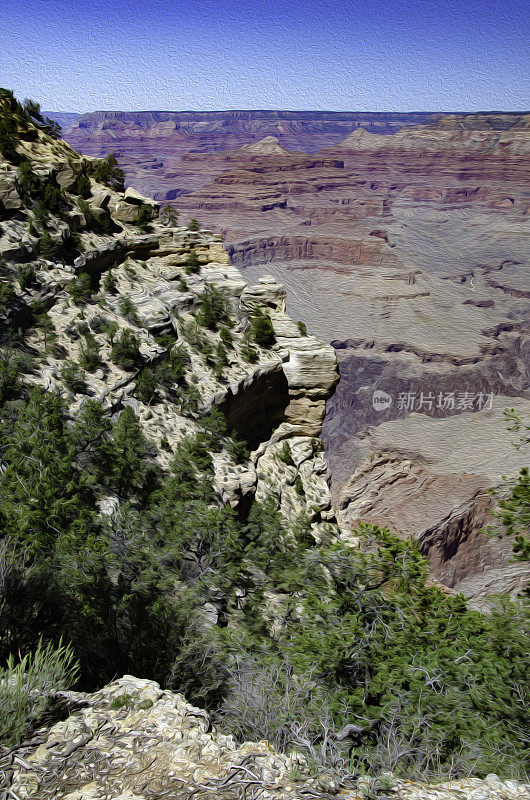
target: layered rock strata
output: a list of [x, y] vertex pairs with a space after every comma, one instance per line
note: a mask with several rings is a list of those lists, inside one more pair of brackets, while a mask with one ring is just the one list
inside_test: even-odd
[[[12, 297], [0, 310], [0, 330], [5, 341], [17, 327], [28, 327], [27, 344], [42, 355], [42, 363], [27, 380], [64, 396], [73, 416], [88, 397], [100, 402], [110, 416], [129, 406], [135, 411], [149, 440], [156, 442], [159, 465], [167, 467], [179, 442], [200, 430], [200, 420], [214, 405], [225, 412], [229, 426], [249, 444], [251, 456], [244, 464], [236, 464], [225, 450], [214, 454], [214, 483], [220, 503], [247, 505], [252, 497], [276, 496], [280, 510], [290, 521], [306, 514], [318, 541], [324, 526], [337, 525], [330, 497], [328, 467], [319, 452], [319, 439], [326, 403], [338, 381], [337, 361], [333, 349], [301, 331], [285, 313], [285, 289], [272, 278], [263, 277], [250, 288], [228, 258], [219, 235], [178, 226], [166, 227], [156, 221], [157, 205], [130, 188], [120, 192], [90, 177], [89, 199], [80, 202], [73, 188], [83, 164], [87, 172], [98, 163], [82, 159], [63, 143], [53, 144], [41, 133], [35, 141], [22, 142], [18, 150], [30, 159], [35, 180], [63, 186], [63, 199], [70, 207], [61, 217], [47, 216], [46, 233], [57, 255], [39, 255], [43, 235], [33, 215], [22, 206], [21, 169], [7, 163], [1, 167], [0, 190], [3, 218], [0, 224], [0, 254]], [[161, 337], [169, 337], [185, 365], [183, 382], [194, 390], [196, 410], [172, 402], [168, 395], [155, 401], [140, 399], [139, 381], [144, 370], [169, 357]], [[217, 325], [211, 329], [201, 321], [202, 302], [214, 292], [223, 304], [230, 344], [223, 347]], [[99, 352], [100, 368], [81, 372], [81, 378], [72, 385], [64, 365], [81, 363], [88, 333]], [[249, 324], [254, 315], [265, 313], [271, 321], [275, 340], [271, 346], [250, 345]], [[139, 355], [136, 363], [120, 364], [112, 356], [114, 343], [125, 334], [137, 338]], [[291, 445], [295, 466], [287, 468], [277, 456], [286, 439]], [[74, 294], [82, 276], [89, 279], [88, 295], [81, 305], [76, 303]], [[32, 325], [35, 304], [46, 310], [47, 326]], [[14, 280], [22, 263], [32, 270], [27, 283]], [[137, 221], [140, 209], [146, 210], [145, 230], [139, 229]], [[226, 360], [220, 370], [216, 360], [221, 346]], [[107, 232], [93, 221], [104, 220]]]
[[[329, 405], [323, 432], [337, 500], [349, 525], [366, 516], [389, 521], [399, 532], [418, 538], [437, 578], [451, 587], [483, 586], [486, 593], [520, 586], [520, 568], [508, 565], [510, 549], [480, 535], [493, 501], [486, 492], [506, 474], [501, 455], [511, 449], [502, 411], [529, 397], [528, 179], [526, 166], [529, 141], [528, 116], [455, 116], [442, 118], [437, 124], [404, 128], [392, 136], [379, 136], [357, 129], [340, 145], [307, 157], [268, 142], [222, 154], [190, 154], [181, 161], [184, 179], [188, 161], [205, 174], [209, 167], [215, 179], [196, 193], [184, 194], [174, 202], [184, 216], [196, 216], [223, 233], [232, 260], [252, 280], [269, 271], [286, 286], [290, 315], [307, 320], [311, 330], [336, 347], [342, 380]], [[426, 464], [421, 441], [435, 430], [443, 431], [438, 446], [448, 452], [462, 440], [465, 464], [438, 471], [436, 464]], [[471, 421], [484, 410], [497, 421], [490, 459], [499, 466], [495, 475], [484, 473], [479, 430]], [[406, 465], [392, 444], [402, 434], [413, 445]], [[513, 451], [511, 474], [526, 463], [524, 453]], [[386, 394], [388, 406], [374, 407], [375, 392]], [[380, 423], [386, 424], [384, 450], [376, 439]], [[372, 506], [373, 494], [384, 493], [386, 499], [378, 509]], [[408, 514], [410, 484], [419, 497]], [[392, 482], [396, 471], [404, 477]]]

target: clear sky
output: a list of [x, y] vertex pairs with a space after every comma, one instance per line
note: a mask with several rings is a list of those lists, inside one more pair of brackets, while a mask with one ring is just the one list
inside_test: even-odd
[[46, 110], [62, 111], [119, 110], [304, 109], [394, 111], [435, 110], [521, 110], [528, 107], [530, 17], [526, 0], [359, 0], [352, 2], [301, 0], [119, 0], [0, 0], [0, 86], [13, 90], [18, 98], [32, 97]]

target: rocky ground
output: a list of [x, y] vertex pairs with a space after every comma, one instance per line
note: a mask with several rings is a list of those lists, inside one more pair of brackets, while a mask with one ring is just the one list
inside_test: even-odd
[[325, 773], [313, 774], [307, 759], [301, 752], [287, 756], [276, 752], [267, 741], [238, 743], [213, 725], [206, 712], [189, 704], [181, 694], [163, 690], [154, 682], [125, 676], [93, 694], [63, 693], [58, 699], [69, 711], [69, 716], [49, 729], [37, 730], [32, 740], [13, 750], [0, 753], [0, 798], [75, 800], [146, 800], [202, 798], [206, 800], [281, 800], [311, 798], [323, 800], [339, 797], [345, 800], [511, 800], [528, 800], [530, 786], [513, 780], [503, 781], [493, 774], [483, 780], [470, 778], [430, 785], [398, 779], [388, 774], [381, 778], [353, 775], [342, 781]]
[[[528, 413], [528, 195], [527, 154], [530, 147], [528, 115], [448, 115], [434, 124], [401, 129], [392, 136], [375, 135], [358, 128], [342, 143], [315, 153], [290, 152], [278, 135], [225, 153], [188, 153], [181, 158], [173, 180], [185, 192], [174, 202], [185, 220], [192, 215], [222, 233], [232, 260], [250, 281], [269, 273], [286, 286], [290, 316], [306, 320], [310, 330], [336, 347], [342, 380], [328, 407], [324, 436], [335, 496], [347, 525], [361, 518], [390, 520], [397, 530], [419, 538], [435, 575], [449, 587], [457, 587], [475, 598], [505, 588], [519, 588], [522, 568], [508, 565], [509, 550], [479, 534], [492, 503], [486, 491], [524, 464], [524, 456], [511, 448], [502, 410], [516, 405], [522, 414]], [[383, 405], [374, 406], [376, 391], [383, 392]]]

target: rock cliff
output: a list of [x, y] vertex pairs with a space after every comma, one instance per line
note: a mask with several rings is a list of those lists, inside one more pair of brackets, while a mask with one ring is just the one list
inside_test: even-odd
[[[1, 477], [30, 520], [29, 545], [42, 548], [37, 565], [43, 570], [61, 563], [61, 576], [70, 577], [71, 619], [89, 681], [93, 663], [117, 655], [150, 669], [168, 648], [166, 629], [172, 636], [171, 662], [158, 668], [171, 685], [182, 686], [180, 670], [208, 670], [207, 680], [233, 681], [246, 645], [285, 648], [298, 635], [303, 676], [290, 672], [290, 690], [314, 706], [324, 683], [312, 670], [316, 658], [335, 658], [334, 672], [347, 678], [350, 691], [373, 682], [371, 651], [363, 651], [389, 604], [375, 593], [383, 583], [405, 579], [421, 595], [422, 566], [413, 549], [405, 550], [404, 567], [393, 537], [387, 537], [386, 562], [379, 563], [373, 539], [355, 561], [347, 513], [357, 504], [377, 515], [389, 495], [388, 515], [396, 506], [387, 490], [403, 476], [419, 498], [432, 477], [416, 468], [418, 444], [404, 430], [391, 455], [383, 424], [373, 442], [383, 460], [357, 476], [343, 509], [346, 525], [336, 518], [319, 436], [327, 404], [338, 382], [336, 353], [286, 314], [286, 289], [267, 274], [249, 287], [224, 250], [221, 237], [195, 223], [179, 227], [169, 211], [161, 221], [157, 203], [120, 184], [122, 176], [114, 161], [84, 158], [29, 119], [8, 92], [0, 94], [0, 331], [3, 347], [0, 388], [12, 431], [21, 422], [13, 448], [3, 442]], [[353, 774], [318, 774], [302, 753], [279, 754], [264, 741], [239, 743], [213, 726], [207, 714], [156, 683], [127, 676], [94, 693], [59, 693], [53, 697], [66, 718], [13, 749], [0, 750], [1, 792], [7, 797], [121, 798], [192, 797], [330, 797], [339, 792], [352, 799], [389, 791], [405, 800], [491, 797], [500, 800], [524, 797], [528, 786], [490, 776], [432, 788], [387, 776], [386, 784]], [[141, 506], [142, 478], [128, 476], [132, 491], [112, 492], [91, 468], [89, 448], [92, 429], [75, 428], [88, 403], [113, 430], [113, 446], [123, 433], [125, 462], [136, 444], [125, 437], [139, 425], [145, 458], [165, 476], [177, 452], [181, 457], [175, 476]], [[366, 737], [380, 724], [379, 695], [369, 689], [354, 708], [337, 699], [353, 722], [337, 733], [331, 719], [317, 725], [346, 751], [348, 738]], [[20, 479], [20, 452], [30, 460], [40, 432], [45, 396], [52, 398], [42, 419], [64, 447], [59, 464], [45, 451], [30, 478], [38, 477], [31, 492]], [[38, 538], [48, 528], [47, 507], [55, 510], [49, 463], [60, 465], [66, 517], [76, 503], [86, 502], [68, 532], [54, 528], [50, 542]], [[448, 545], [435, 523], [453, 512], [440, 507], [428, 519], [434, 551], [460, 544], [458, 521]], [[214, 627], [243, 644], [219, 665], [208, 633]], [[424, 686], [413, 658], [392, 676], [423, 691], [437, 691], [438, 674]], [[44, 606], [46, 633], [56, 634], [54, 614], [49, 588], [39, 583], [36, 601]], [[268, 497], [282, 516], [251, 521], [243, 532], [235, 521], [248, 521], [254, 499], [266, 513]], [[297, 156], [294, 171], [328, 169], [328, 161]], [[283, 159], [274, 142], [243, 154], [256, 167], [264, 149]], [[449, 454], [436, 462], [436, 476], [455, 477]], [[6, 524], [24, 526], [26, 521], [8, 498]], [[378, 649], [397, 645], [386, 636], [398, 615], [387, 615]], [[15, 393], [14, 352], [22, 359], [23, 389]], [[189, 619], [180, 620], [192, 608], [198, 637], [183, 642]], [[431, 435], [437, 455], [447, 420], [441, 418]], [[182, 462], [183, 445], [199, 442], [201, 435], [212, 447], [187, 450], [188, 462]], [[458, 356], [466, 366], [476, 341], [471, 337]], [[464, 583], [464, 570], [447, 570], [447, 582]], [[314, 730], [306, 745], [310, 755], [323, 736]], [[184, 515], [162, 530], [162, 513]], [[414, 613], [399, 620], [416, 637]], [[439, 650], [454, 666], [468, 656]], [[467, 615], [464, 602], [456, 598], [449, 612]], [[201, 578], [193, 606], [184, 606], [185, 588], [192, 595]], [[355, 661], [350, 641], [361, 641], [362, 658]], [[182, 501], [180, 482], [198, 490]], [[77, 450], [69, 448], [69, 430], [78, 431]], [[173, 550], [157, 540], [175, 534]], [[8, 637], [15, 634], [19, 619], [5, 626]], [[476, 657], [483, 660], [486, 640], [479, 640]], [[379, 692], [388, 690], [388, 680], [378, 674]], [[209, 537], [216, 524], [227, 537]], [[15, 568], [2, 562], [2, 580]], [[494, 441], [493, 427], [486, 426], [485, 441]], [[428, 451], [422, 460], [431, 467], [436, 458]], [[402, 602], [418, 602], [414, 589]], [[320, 649], [316, 636], [331, 637]], [[226, 556], [223, 569], [210, 566]], [[76, 479], [86, 497], [74, 493]], [[362, 717], [370, 701], [373, 717]], [[124, 469], [135, 472], [133, 456]], [[313, 626], [306, 642], [304, 624]]]
[[[98, 161], [79, 156], [63, 142], [55, 142], [34, 128], [31, 140], [20, 140], [17, 153], [31, 164], [32, 191], [39, 193], [47, 183], [55, 187], [62, 207], [41, 221], [23, 207], [25, 169], [4, 161], [0, 169], [0, 249], [4, 286], [9, 287], [9, 298], [0, 309], [0, 327], [4, 340], [18, 325], [28, 329], [28, 344], [43, 355], [38, 371], [28, 379], [67, 398], [73, 415], [87, 397], [99, 401], [111, 416], [128, 406], [135, 411], [148, 438], [160, 445], [158, 458], [162, 466], [168, 465], [174, 446], [200, 429], [197, 420], [216, 406], [224, 412], [230, 427], [248, 443], [252, 453], [245, 465], [237, 465], [223, 452], [214, 458], [214, 482], [221, 501], [233, 505], [273, 493], [282, 512], [291, 520], [303, 513], [310, 517], [317, 540], [320, 527], [335, 522], [326, 463], [317, 450], [327, 400], [338, 382], [337, 360], [332, 348], [300, 330], [285, 313], [285, 289], [270, 277], [261, 277], [256, 286], [248, 287], [224, 250], [221, 237], [206, 231], [159, 223], [157, 205], [130, 188], [122, 192], [97, 180]], [[182, 381], [193, 388], [195, 410], [190, 414], [182, 402], [179, 407], [167, 396], [145, 398], [138, 383], [150, 368], [171, 357], [164, 336], [184, 364]], [[257, 314], [265, 314], [272, 324], [271, 342], [265, 346], [249, 340], [250, 323]], [[87, 335], [99, 354], [99, 368], [79, 370], [77, 383], [65, 366], [81, 363]], [[113, 347], [124, 335], [134, 338], [139, 355], [136, 361], [113, 361]], [[212, 297], [218, 301], [221, 322], [202, 320], [203, 306]], [[287, 469], [276, 456], [287, 439], [295, 455], [295, 466]], [[37, 303], [46, 313], [47, 328], [39, 327], [31, 310]], [[87, 200], [76, 194], [79, 176], [85, 176]], [[76, 290], [83, 286], [87, 303], [75, 304]], [[21, 265], [30, 277], [26, 282], [19, 280]], [[224, 346], [219, 329], [224, 324], [227, 333]]]

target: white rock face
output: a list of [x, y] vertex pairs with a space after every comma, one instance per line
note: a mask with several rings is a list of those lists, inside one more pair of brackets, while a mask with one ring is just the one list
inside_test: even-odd
[[[196, 796], [216, 800], [234, 800], [245, 796], [245, 790], [251, 787], [253, 800], [300, 800], [304, 797], [327, 798], [339, 796], [345, 800], [363, 800], [377, 783], [368, 777], [353, 781], [325, 775], [310, 776], [305, 757], [302, 753], [280, 754], [265, 741], [239, 743], [213, 725], [206, 712], [187, 703], [183, 695], [160, 689], [157, 683], [127, 675], [93, 694], [63, 693], [63, 698], [68, 700], [72, 713], [67, 719], [37, 733], [30, 744], [0, 756], [0, 766], [5, 775], [3, 786], [9, 797], [24, 800], [40, 800], [52, 794], [55, 800], [150, 800], [161, 797], [188, 800]], [[529, 800], [530, 786], [513, 780], [503, 782], [494, 774], [482, 780], [471, 778], [433, 785], [414, 783], [388, 776], [395, 800]]]
[[17, 174], [14, 170], [2, 169], [0, 172], [0, 205], [7, 210], [15, 210], [21, 208], [22, 202], [19, 194], [17, 190], [16, 181]]

